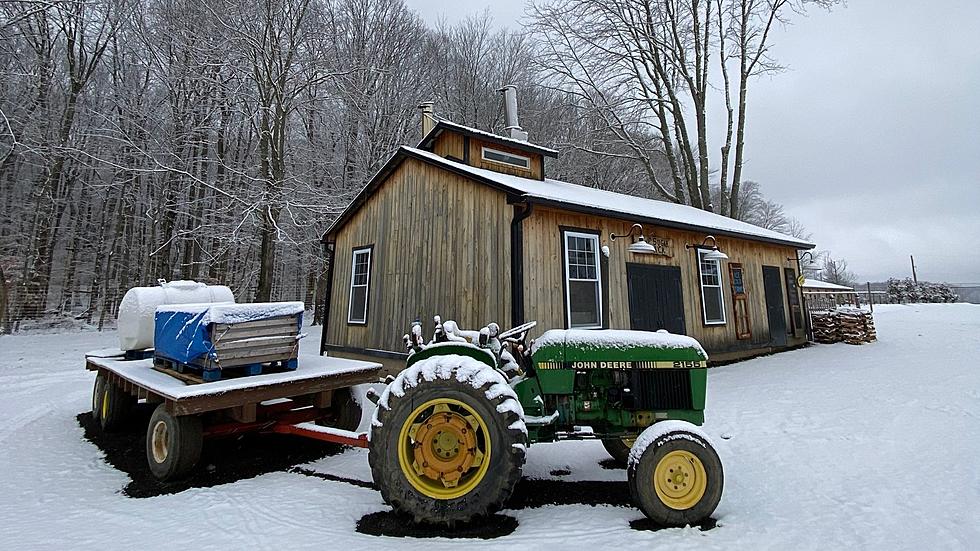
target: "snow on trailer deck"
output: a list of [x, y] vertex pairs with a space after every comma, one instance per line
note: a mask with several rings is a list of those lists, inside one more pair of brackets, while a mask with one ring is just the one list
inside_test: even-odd
[[136, 387], [147, 391], [173, 404], [173, 412], [177, 415], [200, 413], [221, 409], [246, 402], [253, 402], [312, 393], [376, 381], [382, 365], [377, 363], [300, 353], [297, 370], [248, 376], [194, 384], [190, 384], [164, 371], [154, 369], [153, 359], [135, 360], [124, 360], [120, 356], [106, 357], [104, 349], [86, 354], [86, 368], [90, 370], [105, 370]]
[[[599, 465], [608, 457], [597, 441], [531, 445], [523, 479], [501, 513], [518, 521], [514, 532], [489, 540], [373, 536], [356, 531], [363, 518], [390, 510], [372, 487], [366, 449], [352, 449], [278, 471], [146, 498], [127, 497], [121, 490], [134, 480], [107, 462], [104, 452], [87, 440], [75, 416], [89, 411], [93, 374], [78, 368], [84, 351], [115, 344], [115, 332], [0, 336], [0, 524], [0, 549], [124, 549], [136, 542], [153, 549], [416, 549], [430, 551], [461, 549], [571, 549], [615, 547], [640, 550], [753, 550], [762, 549], [973, 550], [980, 539], [980, 356], [980, 306], [960, 304], [875, 306], [879, 342], [855, 346], [844, 344], [820, 345], [710, 369], [705, 430], [717, 446], [725, 468], [726, 486], [713, 529], [682, 528], [648, 531], [630, 527], [644, 515], [629, 505], [625, 471]], [[361, 429], [371, 421], [366, 411]]]

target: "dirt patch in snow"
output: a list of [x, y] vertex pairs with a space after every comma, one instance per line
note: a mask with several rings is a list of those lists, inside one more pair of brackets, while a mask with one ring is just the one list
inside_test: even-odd
[[519, 481], [511, 498], [505, 505], [506, 509], [519, 509], [541, 507], [549, 505], [569, 505], [576, 504], [633, 507], [626, 481], [568, 481], [524, 478]]
[[515, 531], [519, 523], [516, 518], [500, 514], [496, 514], [474, 520], [465, 524], [457, 523], [451, 528], [439, 525], [414, 524], [410, 518], [397, 514], [392, 511], [382, 511], [366, 515], [357, 522], [356, 531], [360, 533], [377, 536], [424, 538], [438, 537], [460, 539], [491, 539], [509, 535]]
[[[633, 530], [642, 531], [658, 531], [667, 528], [667, 527], [657, 524], [648, 518], [644, 518], [646, 517], [630, 521], [630, 526]], [[693, 526], [703, 532], [711, 530], [718, 526], [716, 519], [709, 517], [709, 518]]]
[[604, 469], [609, 470], [625, 470], [625, 465], [619, 462], [612, 458], [608, 458], [598, 462], [598, 465]]
[[89, 412], [77, 415], [77, 421], [84, 431], [84, 438], [102, 450], [106, 462], [129, 475], [131, 482], [122, 489], [123, 496], [142, 498], [181, 492], [190, 488], [210, 487], [250, 478], [270, 472], [288, 470], [294, 466], [314, 461], [343, 451], [344, 446], [286, 435], [268, 434], [248, 434], [235, 437], [207, 439], [205, 443], [200, 463], [186, 479], [165, 483], [157, 480], [149, 473], [145, 453], [145, 430], [154, 407], [140, 404], [134, 411], [133, 418], [128, 427], [119, 432], [109, 433], [102, 431]]

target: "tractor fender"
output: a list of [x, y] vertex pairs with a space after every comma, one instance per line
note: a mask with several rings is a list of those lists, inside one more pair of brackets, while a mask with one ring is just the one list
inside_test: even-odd
[[450, 355], [466, 356], [477, 360], [496, 370], [496, 359], [491, 351], [469, 343], [448, 341], [448, 342], [430, 344], [421, 350], [410, 355], [406, 363], [406, 368], [409, 368], [418, 362], [435, 356]]

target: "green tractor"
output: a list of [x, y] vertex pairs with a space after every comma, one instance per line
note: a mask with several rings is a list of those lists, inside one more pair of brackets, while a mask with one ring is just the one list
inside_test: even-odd
[[696, 339], [662, 332], [603, 330], [549, 330], [531, 344], [525, 341], [534, 321], [501, 333], [495, 323], [476, 331], [461, 331], [454, 322], [436, 319], [433, 339], [425, 344], [418, 321], [404, 338], [409, 354], [407, 365], [378, 398], [371, 429], [369, 463], [384, 500], [398, 512], [411, 516], [416, 522], [450, 524], [467, 521], [502, 508], [520, 478], [528, 444], [579, 439], [600, 439], [612, 457], [626, 466], [632, 500], [651, 519], [662, 526], [694, 525], [708, 518], [722, 498], [723, 471], [720, 459], [706, 436], [700, 431], [705, 403], [707, 356]]

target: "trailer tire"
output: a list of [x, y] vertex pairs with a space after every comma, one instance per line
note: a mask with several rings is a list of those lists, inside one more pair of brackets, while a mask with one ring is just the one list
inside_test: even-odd
[[109, 432], [117, 431], [126, 425], [130, 418], [130, 413], [138, 400], [116, 384], [109, 381], [104, 381], [99, 407], [99, 420], [103, 430]]
[[98, 423], [100, 427], [102, 426], [101, 421], [102, 399], [105, 391], [106, 379], [100, 372], [97, 376], [93, 384], [92, 405], [92, 419]]
[[627, 470], [628, 484], [632, 498], [646, 516], [656, 523], [665, 526], [678, 526], [695, 525], [705, 520], [713, 513], [721, 498], [724, 482], [724, 474], [720, 459], [709, 442], [697, 434], [682, 430], [674, 430], [660, 436], [644, 449], [641, 456], [630, 461]]
[[197, 415], [175, 416], [167, 411], [165, 403], [156, 407], [149, 421], [146, 438], [146, 454], [149, 468], [154, 477], [162, 481], [166, 481], [178, 478], [192, 470], [200, 458], [203, 445], [203, 429], [201, 419]]
[[360, 405], [354, 398], [350, 387], [333, 390], [330, 409], [332, 418], [329, 420], [317, 420], [315, 424], [353, 432], [359, 428], [362, 415], [362, 409]]
[[[379, 487], [383, 498], [397, 512], [413, 518], [415, 522], [453, 526], [498, 511], [510, 496], [521, 475], [526, 453], [527, 435], [519, 405], [512, 395], [503, 392], [510, 389], [502, 375], [488, 367], [474, 368], [457, 355], [464, 363], [436, 373], [431, 379], [413, 367], [405, 371], [413, 380], [402, 382], [396, 379], [381, 398], [372, 429], [369, 451], [369, 461], [374, 481]], [[418, 362], [438, 362], [447, 358], [438, 356]], [[390, 392], [396, 385], [402, 391]]]
[[617, 464], [623, 467], [626, 466], [634, 438], [605, 438], [601, 440], [605, 449]]

